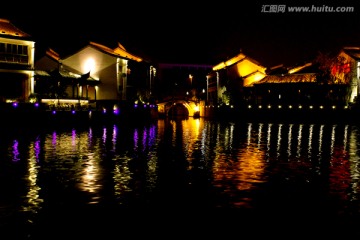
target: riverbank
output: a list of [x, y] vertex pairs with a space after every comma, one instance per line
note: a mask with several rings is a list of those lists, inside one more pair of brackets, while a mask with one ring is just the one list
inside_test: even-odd
[[280, 108], [234, 108], [225, 106], [220, 108], [210, 108], [205, 110], [205, 117], [221, 120], [252, 121], [250, 122], [278, 122], [309, 123], [356, 123], [360, 121], [360, 108], [309, 108], [286, 108], [288, 109]]
[[0, 106], [0, 111], [2, 118], [2, 122], [4, 126], [11, 125], [36, 125], [59, 124], [98, 124], [120, 122], [127, 122], [134, 123], [146, 121], [151, 121], [157, 119], [157, 110], [155, 107], [145, 106], [138, 106], [122, 105], [117, 110], [111, 109], [74, 109], [54, 108], [50, 108], [46, 106], [27, 103], [25, 104], [4, 104]]
[[[163, 117], [158, 112], [156, 105], [121, 105], [117, 110], [109, 109], [73, 109], [51, 108], [43, 105], [29, 104], [19, 104], [18, 105], [8, 104], [0, 106], [0, 111], [4, 126], [11, 125], [21, 125], [70, 124], [103, 124], [120, 122], [139, 123], [154, 121]], [[226, 106], [218, 108], [205, 108], [204, 113], [198, 117], [203, 118], [226, 121], [266, 122], [303, 123], [354, 123], [356, 124], [360, 122], [360, 108], [301, 108], [296, 109], [272, 108], [236, 108]]]

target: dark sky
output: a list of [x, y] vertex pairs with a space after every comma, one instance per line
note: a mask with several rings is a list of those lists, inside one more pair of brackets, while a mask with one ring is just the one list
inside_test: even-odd
[[[9, 19], [14, 25], [31, 35], [36, 41], [36, 47], [40, 50], [50, 47], [56, 51], [63, 57], [83, 47], [87, 42], [92, 41], [114, 48], [117, 42], [121, 43], [128, 51], [160, 62], [209, 64], [214, 65], [238, 54], [241, 50], [246, 54], [267, 67], [283, 64], [287, 66], [296, 64], [313, 59], [317, 52], [327, 52], [336, 51], [343, 46], [360, 46], [360, 5], [355, 1], [351, 2], [347, 1], [297, 1], [263, 1], [254, 0], [246, 2], [242, 1], [219, 1], [215, 2], [207, 1], [200, 3], [196, 1], [164, 1], [160, 4], [152, 1], [138, 2], [132, 1], [110, 1], [104, 0], [93, 3], [89, 1], [73, 5], [67, 1], [49, 2], [45, 5], [33, 5], [26, 7], [11, 6], [0, 9], [0, 17]], [[310, 6], [349, 6], [354, 7], [354, 11], [341, 13], [317, 12], [318, 13], [262, 12], [263, 5]], [[3, 11], [6, 9], [18, 9], [15, 11]]]

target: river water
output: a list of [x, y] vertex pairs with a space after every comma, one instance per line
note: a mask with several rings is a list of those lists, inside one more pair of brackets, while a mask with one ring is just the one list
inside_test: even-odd
[[286, 123], [227, 121], [188, 118], [184, 119], [160, 119], [147, 123], [116, 122], [97, 124], [55, 125], [14, 127], [0, 127], [0, 239], [62, 239], [66, 238], [87, 239], [91, 237], [106, 239], [136, 238], [146, 236], [170, 238], [206, 237], [259, 236], [292, 238], [297, 237], [360, 236], [360, 185], [360, 127], [354, 124]]

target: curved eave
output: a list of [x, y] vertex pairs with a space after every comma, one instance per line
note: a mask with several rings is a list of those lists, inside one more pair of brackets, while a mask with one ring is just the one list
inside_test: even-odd
[[241, 53], [236, 56], [224, 62], [219, 63], [219, 64], [214, 66], [212, 69], [214, 71], [218, 71], [222, 69], [224, 69], [240, 62], [246, 59], [256, 65], [261, 69], [264, 74], [267, 68], [259, 64], [260, 63], [251, 58], [247, 56], [242, 53]]

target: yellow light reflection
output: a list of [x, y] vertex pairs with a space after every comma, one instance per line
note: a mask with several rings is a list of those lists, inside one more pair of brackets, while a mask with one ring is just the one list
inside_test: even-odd
[[[213, 170], [214, 186], [218, 187], [223, 189], [224, 194], [230, 194], [235, 191], [239, 191], [248, 190], [254, 188], [257, 183], [264, 181], [265, 161], [264, 161], [266, 153], [261, 146], [263, 128], [263, 124], [259, 124], [257, 132], [253, 134], [252, 130], [253, 128], [252, 124], [248, 124], [247, 129], [247, 144], [245, 148], [238, 149], [238, 151], [230, 155], [226, 153], [233, 150], [234, 140], [228, 141], [226, 139], [233, 139], [235, 132], [231, 124], [226, 130], [218, 131], [219, 136], [217, 138], [222, 140], [217, 142], [217, 154], [214, 159]], [[243, 199], [233, 199], [232, 204], [237, 207], [250, 204], [247, 199], [241, 198]]]
[[[102, 186], [99, 181], [101, 170], [100, 159], [101, 161], [102, 156], [101, 152], [95, 151], [91, 148], [92, 140], [92, 132], [90, 128], [89, 132], [80, 132], [73, 130], [69, 133], [59, 134], [55, 132], [45, 138], [45, 145], [49, 151], [44, 152], [44, 161], [54, 161], [56, 158], [56, 163], [52, 170], [57, 174], [67, 174], [62, 172], [75, 171], [79, 173], [79, 182], [77, 182], [77, 186], [80, 190], [91, 193], [89, 203], [98, 203], [99, 200], [97, 195]], [[87, 148], [84, 146], [90, 146]]]
[[38, 161], [40, 146], [39, 140], [37, 140], [29, 145], [29, 151], [30, 155], [28, 161], [28, 174], [27, 178], [28, 184], [28, 191], [26, 195], [26, 202], [22, 209], [25, 211], [29, 211], [35, 213], [37, 213], [41, 208], [41, 204], [43, 203], [43, 199], [40, 198], [39, 193], [41, 189], [38, 184], [37, 182], [39, 170]]
[[[100, 187], [97, 183], [99, 172], [99, 168], [98, 161], [97, 161], [90, 155], [87, 161], [83, 170], [83, 174], [81, 179], [82, 181], [79, 186], [83, 190], [92, 193], [96, 193]], [[97, 201], [92, 202], [96, 204]]]

